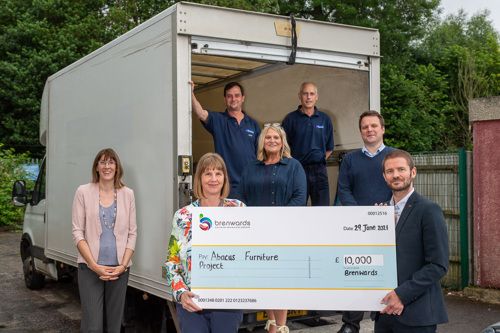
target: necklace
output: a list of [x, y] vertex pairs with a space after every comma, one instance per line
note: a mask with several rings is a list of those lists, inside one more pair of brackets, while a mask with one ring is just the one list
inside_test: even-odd
[[114, 195], [114, 211], [113, 222], [111, 226], [108, 226], [107, 222], [106, 224], [106, 219], [103, 207], [99, 197], [99, 206], [101, 210], [103, 216], [103, 220], [105, 225], [108, 229], [112, 229], [114, 226], [116, 221], [117, 205], [117, 193], [115, 188]]
[[[221, 199], [219, 203], [218, 207], [223, 207], [224, 199]], [[205, 207], [203, 206], [202, 205], [202, 200], [201, 198], [198, 202], [198, 206], [201, 207]]]

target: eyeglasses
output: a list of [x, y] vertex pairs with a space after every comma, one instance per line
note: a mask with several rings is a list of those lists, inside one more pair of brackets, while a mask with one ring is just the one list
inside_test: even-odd
[[280, 125], [280, 123], [266, 123], [262, 126], [267, 127], [272, 126], [279, 127]]
[[110, 161], [99, 161], [98, 164], [102, 166], [106, 166], [107, 165], [112, 166], [116, 164], [117, 163], [113, 160], [108, 160]]

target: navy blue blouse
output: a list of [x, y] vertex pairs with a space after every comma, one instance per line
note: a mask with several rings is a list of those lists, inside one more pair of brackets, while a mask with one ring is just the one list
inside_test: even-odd
[[[273, 169], [271, 174], [269, 187], [270, 191], [270, 206], [305, 206], [307, 199], [306, 195], [307, 191], [307, 186], [305, 173], [301, 164], [296, 160], [292, 158], [285, 158], [273, 165]], [[251, 161], [243, 172], [238, 188], [236, 198], [242, 201], [248, 206], [261, 206], [263, 202], [263, 198], [264, 184], [266, 176], [266, 164], [262, 161]]]

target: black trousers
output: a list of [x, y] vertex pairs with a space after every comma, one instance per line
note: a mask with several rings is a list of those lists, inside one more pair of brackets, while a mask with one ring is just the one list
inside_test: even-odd
[[350, 326], [355, 329], [358, 333], [360, 329], [360, 322], [363, 320], [364, 312], [360, 311], [344, 311], [342, 318], [342, 321]]

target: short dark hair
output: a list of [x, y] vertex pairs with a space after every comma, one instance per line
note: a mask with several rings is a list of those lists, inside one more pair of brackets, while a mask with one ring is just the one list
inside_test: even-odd
[[237, 82], [231, 82], [227, 84], [226, 85], [224, 88], [224, 98], [226, 95], [227, 90], [228, 90], [236, 86], [240, 88], [241, 94], [243, 97], [244, 95], [244, 88]]
[[379, 118], [380, 123], [381, 127], [385, 127], [385, 121], [382, 115], [378, 112], [374, 110], [368, 110], [370, 111], [366, 111], [361, 114], [359, 120], [359, 128], [361, 132], [361, 123], [363, 118], [369, 116], [375, 116]]
[[114, 179], [114, 185], [116, 189], [124, 187], [125, 185], [121, 180], [123, 176], [124, 172], [123, 167], [119, 158], [117, 154], [113, 149], [109, 148], [105, 148], [98, 152], [94, 160], [92, 168], [92, 183], [99, 183], [100, 178], [97, 169], [98, 163], [103, 155], [105, 161], [109, 160], [113, 160], [116, 164], [116, 169]]
[[415, 165], [412, 156], [407, 152], [403, 150], [397, 149], [399, 150], [394, 150], [389, 152], [384, 158], [382, 164], [383, 171], [385, 174], [385, 164], [386, 160], [396, 158], [401, 158], [399, 157], [405, 158], [410, 168], [410, 171], [414, 169]]

